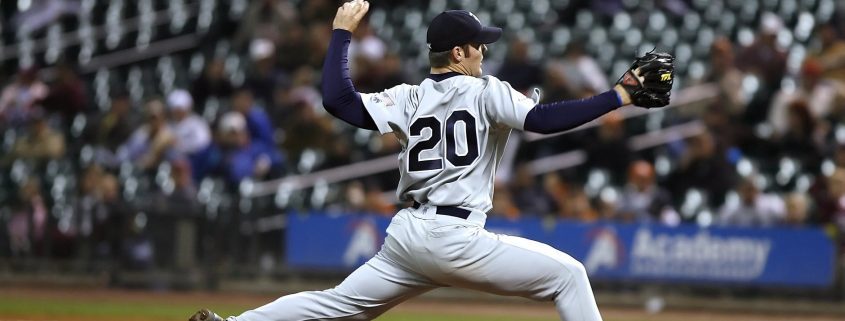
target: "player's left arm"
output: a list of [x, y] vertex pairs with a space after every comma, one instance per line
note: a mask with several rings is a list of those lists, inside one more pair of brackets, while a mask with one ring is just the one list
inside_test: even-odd
[[667, 54], [650, 52], [638, 58], [612, 89], [606, 92], [586, 99], [556, 102], [548, 104], [541, 104], [534, 107], [527, 113], [523, 126], [525, 130], [544, 134], [560, 132], [572, 129], [595, 119], [619, 107], [631, 104], [648, 108], [663, 107], [669, 104], [670, 94], [674, 78], [673, 57]]
[[613, 110], [630, 103], [630, 99], [620, 94], [614, 89], [595, 96], [578, 100], [570, 100], [536, 105], [526, 115], [523, 126], [524, 130], [537, 133], [548, 134], [566, 131], [577, 127], [593, 120]]

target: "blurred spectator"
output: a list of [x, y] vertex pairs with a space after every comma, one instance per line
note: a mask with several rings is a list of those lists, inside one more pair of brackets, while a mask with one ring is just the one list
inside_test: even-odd
[[[132, 209], [121, 197], [119, 183], [117, 179], [114, 175], [107, 174], [100, 180], [100, 201], [104, 211], [108, 216], [101, 226], [98, 236], [101, 240], [101, 244], [98, 248], [98, 253], [104, 255], [108, 255], [114, 258], [119, 256], [119, 252], [122, 246], [122, 241], [125, 236], [125, 230], [126, 222], [132, 214]], [[107, 245], [107, 250], [102, 248]]]
[[146, 123], [137, 128], [123, 145], [118, 153], [118, 159], [122, 161], [130, 161], [143, 170], [147, 170], [154, 169], [160, 162], [166, 158], [173, 148], [176, 139], [174, 134], [166, 124], [165, 106], [159, 99], [152, 99], [145, 104], [146, 114]]
[[337, 202], [327, 205], [327, 211], [345, 214], [375, 214], [385, 216], [391, 216], [395, 214], [396, 206], [391, 192], [386, 192], [371, 181], [365, 183], [359, 180], [348, 182], [343, 188], [341, 199]]
[[784, 133], [788, 124], [789, 105], [798, 100], [804, 100], [811, 114], [810, 116], [815, 119], [821, 119], [827, 117], [836, 104], [844, 101], [845, 95], [845, 85], [837, 82], [826, 80], [822, 78], [822, 67], [816, 60], [808, 59], [803, 64], [801, 70], [801, 76], [798, 88], [787, 90], [783, 89], [777, 92], [771, 107], [769, 111], [768, 118], [777, 133]]
[[5, 87], [0, 95], [0, 121], [1, 121], [13, 127], [19, 127], [25, 125], [40, 102], [47, 97], [50, 88], [38, 79], [38, 71], [34, 66], [19, 70], [15, 81], [9, 84]]
[[545, 192], [551, 199], [556, 210], [556, 216], [563, 219], [567, 219], [585, 221], [593, 221], [599, 218], [599, 214], [590, 202], [589, 198], [580, 186], [567, 184], [558, 173], [549, 173], [543, 176], [543, 188]]
[[834, 224], [838, 225], [840, 229], [845, 230], [845, 169], [841, 168], [837, 168], [830, 176], [821, 178], [822, 182], [817, 191], [813, 191], [814, 198], [814, 202], [817, 206], [817, 215], [811, 218], [812, 222], [820, 225], [829, 224]]
[[228, 112], [222, 116], [219, 124], [221, 145], [223, 152], [223, 171], [231, 186], [236, 188], [243, 179], [250, 178], [258, 180], [280, 176], [283, 170], [283, 159], [281, 154], [271, 146], [259, 140], [253, 140], [249, 134], [246, 120], [242, 114], [235, 112]]
[[781, 134], [775, 139], [778, 149], [783, 155], [795, 158], [801, 161], [802, 165], [808, 168], [817, 168], [821, 161], [822, 156], [821, 141], [820, 133], [817, 129], [817, 121], [810, 113], [809, 107], [804, 101], [798, 100], [791, 103], [788, 108], [787, 126]]
[[47, 111], [61, 114], [65, 124], [69, 125], [72, 119], [76, 114], [84, 112], [88, 103], [86, 91], [84, 84], [72, 66], [66, 63], [63, 63], [56, 66], [56, 81], [50, 85], [49, 93], [44, 100], [42, 104]]
[[720, 209], [718, 221], [720, 225], [728, 226], [747, 227], [771, 227], [779, 224], [784, 221], [786, 214], [786, 208], [784, 202], [778, 195], [761, 193], [757, 180], [761, 178], [756, 175], [750, 175], [740, 181], [738, 185], [735, 189], [739, 197], [739, 202], [728, 202]]
[[811, 54], [812, 59], [818, 61], [821, 67], [823, 77], [845, 83], [845, 41], [838, 34], [833, 24], [821, 24], [816, 29], [816, 34], [820, 42], [820, 48]]
[[529, 45], [523, 38], [515, 37], [509, 44], [509, 50], [504, 62], [495, 75], [502, 80], [507, 82], [516, 90], [526, 94], [534, 87], [542, 83], [541, 77], [543, 74], [541, 67], [529, 57]]
[[182, 157], [186, 157], [189, 162], [188, 167], [188, 172], [194, 171], [193, 176], [197, 182], [210, 170], [208, 162], [212, 137], [209, 125], [204, 118], [197, 115], [192, 112], [193, 100], [189, 93], [185, 90], [177, 89], [170, 93], [167, 98], [167, 102], [170, 109], [172, 121], [172, 130], [175, 136], [174, 147], [175, 151]]
[[379, 88], [376, 87], [376, 83], [379, 71], [381, 68], [380, 64], [369, 60], [361, 56], [357, 56], [353, 62], [354, 67], [352, 69], [353, 73], [352, 80], [355, 84], [355, 88], [361, 90], [361, 92], [378, 92]]
[[671, 191], [674, 199], [682, 199], [689, 188], [699, 188], [705, 192], [710, 206], [720, 206], [724, 200], [726, 191], [730, 190], [734, 184], [736, 173], [734, 169], [728, 161], [722, 147], [717, 145], [712, 133], [706, 131], [687, 139], [685, 149], [680, 156], [677, 167], [669, 176], [667, 182], [667, 189]]
[[[328, 144], [329, 145], [326, 149], [326, 158], [323, 164], [324, 167], [328, 168], [335, 167], [351, 163], [352, 159], [353, 149], [350, 147], [351, 143], [348, 138], [341, 134], [339, 135], [325, 136], [330, 138]], [[394, 179], [388, 183], [393, 187], [399, 179]], [[398, 176], [398, 172], [398, 171], [392, 174]], [[384, 189], [388, 186], [382, 185]], [[388, 135], [384, 135], [389, 137]]]
[[254, 97], [263, 105], [270, 104], [273, 100], [274, 90], [279, 82], [284, 82], [286, 77], [281, 71], [276, 68], [275, 63], [276, 47], [272, 41], [265, 39], [256, 39], [251, 42], [249, 51], [252, 61], [252, 65], [245, 82], [245, 86], [250, 89]]
[[[579, 199], [582, 198], [588, 201], [592, 201], [592, 208], [595, 212], [596, 217], [597, 218], [585, 221], [592, 221], [596, 220], [607, 221], [609, 222], [618, 219], [619, 206], [618, 202], [619, 198], [618, 189], [612, 186], [603, 187], [597, 197], [589, 198], [585, 191], [579, 191]], [[583, 198], [580, 194], [584, 194]]]
[[640, 160], [632, 163], [628, 171], [628, 181], [622, 193], [619, 203], [619, 219], [628, 222], [658, 222], [665, 225], [675, 226], [681, 222], [677, 212], [672, 208], [670, 194], [656, 183], [654, 168], [650, 163]]
[[17, 139], [14, 144], [11, 151], [6, 155], [4, 155], [2, 164], [10, 164], [16, 160], [23, 160], [27, 162], [34, 162], [38, 164], [44, 164], [49, 160], [61, 158], [65, 152], [65, 140], [63, 135], [54, 129], [50, 127], [42, 111], [37, 111], [32, 113], [30, 120], [27, 134]]
[[118, 163], [116, 155], [118, 149], [130, 136], [135, 125], [131, 115], [132, 105], [128, 93], [118, 91], [111, 95], [111, 105], [109, 109], [106, 113], [92, 117], [91, 124], [87, 126], [83, 134], [84, 140], [91, 143], [94, 147], [96, 151], [95, 162], [108, 167], [116, 167]]
[[366, 194], [364, 185], [361, 181], [355, 180], [346, 185], [344, 191], [342, 201], [343, 205], [341, 211], [348, 213], [364, 213], [366, 206]]
[[490, 217], [502, 217], [513, 220], [519, 219], [522, 213], [517, 205], [514, 202], [511, 194], [505, 183], [501, 182], [496, 182], [494, 189], [495, 189], [495, 193], [493, 193], [492, 206], [490, 213]]
[[718, 86], [719, 94], [718, 103], [723, 110], [727, 111], [730, 116], [739, 116], [744, 112], [745, 106], [748, 100], [742, 87], [743, 74], [736, 66], [734, 60], [733, 46], [728, 38], [720, 37], [715, 40], [711, 46], [710, 57], [710, 62], [711, 66], [709, 74], [705, 76], [704, 81], [714, 83]]
[[545, 194], [549, 196], [555, 211], [554, 216], [565, 217], [569, 194], [569, 185], [561, 178], [559, 174], [555, 172], [553, 172], [543, 175], [542, 184]]
[[317, 81], [316, 80], [317, 74], [313, 68], [307, 66], [303, 66], [296, 69], [291, 80], [290, 102], [294, 104], [303, 102], [316, 110], [322, 111], [324, 109], [320, 106], [322, 101], [322, 96], [316, 88]]
[[299, 12], [301, 17], [301, 21], [307, 22], [322, 21], [332, 21], [336, 12], [337, 8], [334, 2], [329, 0], [310, 0], [300, 2], [300, 8]]
[[738, 58], [737, 65], [746, 72], [756, 76], [759, 83], [759, 87], [754, 94], [746, 109], [744, 120], [752, 124], [756, 124], [764, 120], [767, 114], [772, 95], [779, 89], [786, 70], [786, 53], [777, 45], [777, 35], [783, 28], [783, 21], [775, 14], [767, 12], [761, 15], [760, 29], [754, 42], [749, 46], [743, 49]]
[[614, 111], [605, 115], [600, 118], [601, 124], [598, 129], [598, 136], [596, 141], [588, 143], [586, 147], [588, 162], [593, 167], [605, 169], [609, 171], [613, 182], [619, 183], [623, 182], [629, 164], [633, 158], [633, 151], [629, 148], [625, 131], [625, 127], [624, 120], [619, 112]]
[[809, 216], [810, 206], [809, 200], [806, 194], [795, 192], [787, 194], [784, 198], [785, 208], [786, 213], [783, 223], [789, 226], [801, 226], [805, 225], [808, 217]]
[[138, 212], [127, 219], [126, 235], [122, 245], [121, 258], [122, 268], [129, 270], [147, 270], [152, 268], [154, 264], [155, 248], [153, 241], [147, 230], [148, 219], [146, 214], [142, 212]]
[[548, 103], [576, 98], [576, 94], [570, 91], [570, 86], [562, 63], [558, 62], [552, 62], [547, 64], [543, 77], [541, 103]]
[[573, 41], [569, 46], [561, 62], [561, 68], [568, 87], [567, 91], [574, 94], [576, 98], [586, 98], [609, 90], [609, 82], [604, 72], [593, 58], [587, 55], [585, 51], [583, 42]]
[[373, 86], [379, 90], [383, 90], [386, 88], [391, 88], [397, 85], [409, 82], [409, 79], [403, 70], [401, 57], [396, 52], [390, 52], [385, 55], [383, 60], [379, 63], [380, 67], [375, 70], [376, 71], [374, 75], [375, 79]]
[[722, 146], [740, 146], [744, 152], [751, 154], [755, 149], [755, 144], [762, 145], [759, 141], [762, 139], [754, 135], [753, 129], [746, 126], [742, 123], [736, 121], [736, 117], [731, 115], [724, 105], [719, 101], [714, 101], [711, 105], [706, 108], [699, 117], [706, 127], [708, 131], [713, 134], [717, 145]]
[[116, 177], [103, 171], [99, 166], [93, 165], [84, 170], [80, 184], [80, 193], [74, 205], [74, 210], [70, 216], [60, 218], [58, 225], [58, 232], [53, 240], [54, 252], [61, 257], [66, 257], [72, 255], [88, 260], [92, 258], [116, 258], [119, 253], [121, 240], [123, 236], [122, 224], [129, 213], [128, 208], [120, 197], [119, 185]]
[[356, 88], [360, 88], [360, 92], [376, 92], [382, 89], [376, 87], [377, 76], [381, 68], [381, 63], [386, 51], [386, 47], [382, 40], [374, 35], [371, 29], [367, 29], [366, 22], [362, 22], [362, 26], [353, 33], [353, 40], [349, 46], [349, 59], [351, 76], [355, 84]]
[[378, 66], [386, 55], [387, 51], [387, 47], [383, 40], [378, 37], [368, 22], [364, 19], [353, 34], [353, 39], [349, 45], [348, 54], [349, 61], [354, 63], [350, 69], [353, 79], [360, 79], [362, 74], [366, 71], [359, 68], [358, 62], [364, 62], [368, 66]]
[[191, 94], [194, 99], [196, 112], [204, 116], [206, 104], [209, 98], [227, 99], [232, 95], [233, 88], [228, 78], [224, 73], [225, 69], [224, 59], [215, 56], [206, 66], [202, 74], [192, 82]]
[[[324, 59], [326, 55], [331, 38], [332, 31], [332, 27], [328, 22], [333, 20], [331, 18], [324, 20], [318, 20], [311, 25], [308, 36], [310, 40], [306, 52], [308, 52], [308, 61], [307, 65], [315, 69], [321, 68]], [[302, 48], [297, 49], [302, 51]], [[308, 1], [310, 4], [312, 1]]]
[[40, 191], [40, 185], [36, 179], [30, 178], [23, 183], [18, 194], [18, 200], [12, 206], [11, 216], [7, 224], [8, 233], [10, 238], [10, 243], [11, 253], [13, 257], [28, 256], [35, 254], [44, 254], [43, 249], [44, 239], [47, 232], [48, 210]]
[[396, 212], [396, 207], [393, 202], [394, 196], [387, 196], [383, 190], [373, 183], [370, 183], [365, 186], [366, 193], [365, 200], [365, 208], [367, 212], [389, 217], [393, 216]]
[[192, 176], [192, 168], [189, 162], [182, 159], [178, 159], [171, 162], [171, 170], [170, 174], [175, 186], [169, 196], [169, 201], [174, 201], [185, 208], [196, 209], [192, 207], [196, 205], [197, 197], [196, 199], [197, 191], [195, 181], [199, 180]]
[[283, 41], [278, 45], [277, 56], [277, 64], [285, 73], [291, 73], [299, 67], [308, 65], [309, 61], [312, 57], [312, 53], [307, 50], [303, 50], [311, 45], [309, 42], [309, 32], [305, 25], [297, 23], [291, 25], [283, 30]]
[[547, 194], [545, 189], [537, 183], [529, 165], [525, 163], [517, 166], [512, 182], [509, 187], [515, 206], [519, 208], [522, 213], [533, 216], [544, 216], [552, 212], [554, 205], [551, 196]]
[[103, 219], [108, 213], [102, 212], [99, 206], [99, 190], [100, 182], [105, 174], [100, 166], [93, 165], [84, 169], [80, 178], [78, 192], [75, 202], [73, 211], [59, 218], [57, 224], [57, 231], [53, 238], [55, 244], [53, 250], [56, 256], [66, 258], [78, 255], [86, 259], [90, 259], [91, 250], [90, 237], [95, 225], [95, 220]]
[[249, 135], [251, 141], [259, 142], [267, 146], [272, 147], [276, 146], [273, 134], [273, 129], [270, 118], [264, 110], [255, 103], [253, 93], [249, 88], [240, 88], [235, 91], [232, 97], [232, 109], [240, 114], [244, 117]]
[[239, 48], [242, 48], [253, 39], [258, 38], [268, 39], [273, 43], [280, 43], [282, 39], [280, 32], [284, 30], [289, 26], [295, 24], [297, 19], [297, 11], [291, 3], [287, 0], [258, 0], [256, 1], [251, 1], [243, 17], [240, 20], [239, 27], [234, 38], [234, 45]]

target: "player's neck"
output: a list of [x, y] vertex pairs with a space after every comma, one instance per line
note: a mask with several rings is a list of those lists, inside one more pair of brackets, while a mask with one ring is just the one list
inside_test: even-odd
[[433, 67], [430, 69], [430, 73], [433, 74], [442, 74], [446, 73], [453, 72], [459, 73], [463, 75], [471, 75], [471, 73], [463, 65], [457, 64], [453, 64], [445, 67]]

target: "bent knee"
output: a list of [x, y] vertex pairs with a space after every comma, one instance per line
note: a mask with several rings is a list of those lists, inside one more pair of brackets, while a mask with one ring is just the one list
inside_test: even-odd
[[564, 264], [564, 268], [560, 270], [560, 276], [559, 291], [568, 288], [589, 286], [589, 281], [586, 269], [584, 265], [576, 260], [573, 259], [568, 261]]

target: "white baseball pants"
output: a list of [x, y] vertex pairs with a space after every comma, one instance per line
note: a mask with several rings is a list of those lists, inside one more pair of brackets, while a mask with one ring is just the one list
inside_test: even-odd
[[459, 287], [502, 295], [519, 296], [542, 301], [553, 301], [563, 321], [595, 321], [601, 319], [587, 275], [582, 264], [568, 255], [545, 244], [523, 238], [491, 233], [483, 229], [486, 215], [473, 211], [468, 219], [436, 214], [435, 206], [422, 205], [419, 209], [409, 208], [401, 210], [393, 219], [387, 230], [388, 235], [380, 251], [365, 264], [357, 269], [335, 288], [322, 291], [309, 291], [284, 296], [263, 306], [227, 320], [234, 321], [294, 321], [317, 320], [371, 320], [403, 301], [439, 287]]

